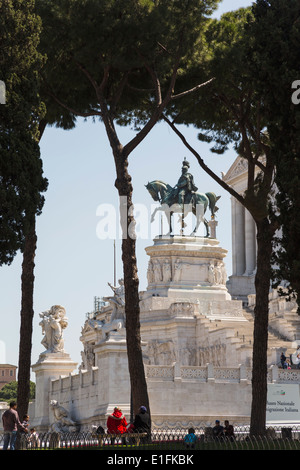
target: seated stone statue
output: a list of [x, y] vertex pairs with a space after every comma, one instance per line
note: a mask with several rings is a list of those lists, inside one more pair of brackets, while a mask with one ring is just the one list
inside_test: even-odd
[[54, 415], [55, 421], [51, 426], [51, 431], [54, 432], [73, 432], [77, 431], [77, 426], [75, 422], [71, 419], [68, 412], [64, 407], [60, 406], [56, 400], [51, 400], [50, 405]]

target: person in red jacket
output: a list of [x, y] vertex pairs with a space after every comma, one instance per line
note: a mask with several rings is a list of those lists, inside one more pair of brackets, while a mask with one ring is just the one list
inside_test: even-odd
[[[108, 416], [107, 423], [107, 432], [111, 434], [122, 434], [127, 432], [127, 426], [128, 424], [125, 417], [122, 412], [120, 408], [116, 407], [115, 407], [113, 412], [112, 414]], [[112, 444], [114, 443], [114, 439], [112, 439]], [[124, 439], [122, 439], [122, 442], [125, 443]]]

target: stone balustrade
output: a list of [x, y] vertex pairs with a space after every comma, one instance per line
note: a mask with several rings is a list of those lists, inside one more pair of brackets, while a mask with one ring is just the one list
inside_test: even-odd
[[66, 376], [62, 376], [57, 379], [51, 381], [51, 386], [50, 393], [53, 393], [61, 391], [71, 390], [75, 390], [80, 388], [89, 387], [97, 384], [98, 376], [98, 367], [94, 367], [90, 370], [81, 371], [77, 374], [72, 373]]
[[[252, 369], [243, 365], [235, 368], [221, 367], [214, 367], [211, 363], [204, 366], [182, 366], [175, 362], [174, 364], [169, 366], [165, 365], [145, 365], [146, 380], [181, 381], [216, 382], [227, 382], [232, 383], [251, 382], [252, 373]], [[97, 380], [98, 368], [91, 369], [93, 370], [80, 372], [79, 374], [73, 374], [51, 381], [51, 392], [65, 391], [68, 389], [73, 390], [97, 384]], [[283, 383], [300, 384], [300, 369], [282, 369], [273, 364], [268, 370], [268, 383]]]
[[[243, 365], [235, 368], [221, 367], [215, 367], [211, 364], [202, 367], [186, 366], [181, 366], [177, 363], [170, 366], [160, 365], [146, 365], [145, 368], [146, 376], [147, 380], [166, 381], [187, 381], [210, 382], [224, 382], [232, 383], [251, 382], [252, 374], [252, 369]], [[300, 369], [282, 369], [275, 365], [271, 365], [268, 370], [268, 383], [283, 383], [300, 384]]]

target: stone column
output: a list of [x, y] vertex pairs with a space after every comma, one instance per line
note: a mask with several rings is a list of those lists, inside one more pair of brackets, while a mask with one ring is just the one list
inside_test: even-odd
[[234, 245], [233, 249], [235, 254], [235, 261], [236, 275], [239, 276], [243, 275], [245, 271], [245, 217], [244, 213], [245, 211], [243, 206], [239, 202], [235, 200], [234, 223], [234, 231], [235, 235], [234, 240]]
[[211, 219], [208, 223], [208, 224], [210, 231], [210, 238], [215, 239], [217, 238], [216, 233], [216, 228], [218, 224], [218, 223], [215, 219]]
[[245, 275], [249, 275], [253, 273], [255, 269], [256, 265], [256, 236], [255, 223], [250, 213], [246, 209], [245, 212], [245, 268]]
[[37, 364], [32, 365], [32, 369], [36, 376], [36, 396], [34, 406], [35, 411], [34, 414], [33, 426], [38, 428], [39, 431], [47, 432], [50, 424], [49, 409], [51, 385], [51, 380], [55, 380], [62, 376], [66, 376], [73, 372], [77, 365], [77, 363], [73, 362], [68, 354], [61, 352], [49, 353], [41, 354]]
[[94, 414], [100, 416], [104, 419], [112, 412], [115, 406], [120, 407], [128, 420], [130, 417], [130, 408], [131, 394], [130, 379], [128, 367], [127, 345], [126, 341], [125, 332], [111, 332], [108, 339], [102, 341], [94, 347], [96, 365], [98, 368], [98, 399], [99, 407], [95, 410]]
[[232, 241], [232, 274], [234, 277], [237, 273], [237, 269], [236, 248], [236, 235], [235, 228], [236, 208], [236, 200], [232, 195], [231, 200], [231, 219], [232, 225], [231, 223]]

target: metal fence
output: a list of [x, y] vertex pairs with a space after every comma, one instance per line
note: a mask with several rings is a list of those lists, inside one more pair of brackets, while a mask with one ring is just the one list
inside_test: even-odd
[[[180, 428], [152, 430], [151, 435], [141, 434], [125, 434], [121, 435], [99, 434], [92, 432], [62, 433], [52, 432], [40, 433], [32, 438], [20, 433], [15, 449], [24, 450], [75, 450], [86, 449], [109, 450], [121, 449], [144, 450], [166, 450], [170, 451], [185, 450], [279, 450], [300, 450], [300, 425], [288, 427], [268, 427], [264, 436], [258, 437], [249, 436], [249, 426], [234, 426], [234, 437], [220, 436], [215, 438], [211, 427], [195, 428], [196, 442], [189, 445], [184, 441], [189, 430]], [[3, 434], [0, 434], [0, 449], [3, 449]]]

